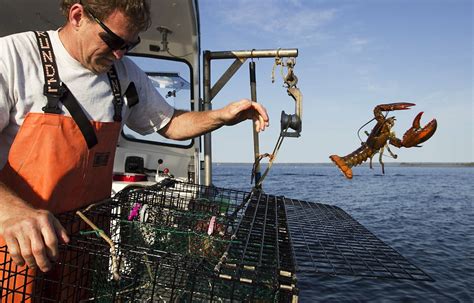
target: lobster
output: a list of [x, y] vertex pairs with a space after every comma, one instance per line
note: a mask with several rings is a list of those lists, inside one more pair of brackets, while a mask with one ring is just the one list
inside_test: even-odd
[[[341, 157], [337, 155], [331, 155], [330, 158], [339, 168], [346, 178], [351, 179], [353, 175], [351, 167], [356, 166], [370, 158], [370, 167], [372, 170], [372, 159], [375, 154], [379, 153], [379, 161], [381, 165], [383, 174], [385, 173], [382, 158], [385, 147], [395, 160], [398, 156], [391, 152], [388, 143], [398, 148], [422, 147], [419, 144], [424, 142], [431, 138], [435, 132], [437, 127], [437, 123], [436, 119], [431, 120], [426, 126], [420, 128], [420, 122], [423, 112], [421, 112], [413, 119], [412, 127], [405, 132], [402, 140], [396, 137], [394, 132], [391, 130], [396, 121], [395, 117], [387, 117], [388, 112], [398, 110], [407, 110], [416, 104], [401, 102], [403, 103], [378, 104], [374, 109], [374, 118], [377, 122], [375, 126], [370, 133], [365, 132], [368, 136], [367, 140], [361, 143], [361, 147], [346, 156]], [[385, 116], [382, 112], [386, 112]]]

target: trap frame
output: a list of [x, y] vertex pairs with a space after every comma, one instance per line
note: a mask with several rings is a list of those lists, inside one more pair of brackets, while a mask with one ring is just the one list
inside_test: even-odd
[[[180, 182], [172, 180], [166, 180], [153, 186], [127, 188], [103, 203], [92, 205], [78, 213], [72, 212], [58, 215], [71, 237], [70, 244], [60, 246], [60, 258], [50, 273], [39, 273], [27, 268], [18, 268], [8, 259], [0, 260], [1, 294], [2, 302], [10, 302], [19, 298], [27, 302], [252, 302], [294, 302], [298, 300], [296, 272], [309, 272], [319, 275], [344, 275], [415, 280], [432, 280], [426, 274], [380, 240], [338, 207], [268, 195], [260, 191], [245, 192]], [[17, 286], [10, 281], [27, 279], [26, 286]], [[0, 247], [0, 253], [6, 251], [6, 247]]]

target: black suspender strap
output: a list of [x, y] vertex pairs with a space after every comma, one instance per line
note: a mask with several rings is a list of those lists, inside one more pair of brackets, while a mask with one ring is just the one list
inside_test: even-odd
[[68, 110], [77, 125], [81, 131], [87, 143], [89, 150], [99, 142], [97, 138], [93, 127], [91, 123], [76, 99], [73, 95], [67, 88], [65, 84], [63, 84], [67, 91], [61, 100], [61, 101]]
[[49, 36], [47, 32], [36, 31], [35, 33], [37, 40], [45, 78], [44, 94], [47, 98], [47, 105], [42, 108], [45, 113], [62, 114], [61, 110], [59, 106], [59, 102], [62, 102], [79, 128], [85, 139], [89, 149], [90, 149], [98, 143], [94, 128], [76, 99], [68, 89], [65, 84], [60, 82], [56, 61]]
[[115, 67], [116, 66], [112, 66], [108, 72], [108, 76], [112, 90], [114, 98], [113, 102], [114, 108], [114, 114], [113, 118], [115, 122], [121, 122], [122, 120], [122, 110], [124, 102], [123, 101], [121, 94], [121, 88], [120, 84]]
[[65, 91], [61, 84], [59, 79], [58, 70], [54, 54], [52, 48], [51, 43], [49, 36], [46, 32], [35, 31], [35, 32], [40, 53], [43, 69], [45, 81], [43, 92], [47, 99], [47, 105], [41, 109], [47, 113], [61, 114], [61, 111], [58, 104]]

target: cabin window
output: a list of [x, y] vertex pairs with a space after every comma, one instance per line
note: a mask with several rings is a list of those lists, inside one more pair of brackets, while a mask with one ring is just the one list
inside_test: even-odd
[[[170, 105], [177, 109], [181, 109], [191, 111], [192, 90], [191, 89], [191, 69], [185, 62], [157, 58], [137, 56], [129, 56], [142, 70], [146, 72], [158, 91]], [[137, 133], [125, 126], [123, 130], [123, 135], [129, 140], [149, 143], [171, 145], [185, 147], [190, 147], [192, 144], [192, 140], [178, 141], [165, 138], [159, 134], [155, 133], [144, 136]]]

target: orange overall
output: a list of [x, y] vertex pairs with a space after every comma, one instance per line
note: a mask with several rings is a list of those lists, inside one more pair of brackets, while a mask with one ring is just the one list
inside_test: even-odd
[[[89, 127], [95, 133], [96, 141], [88, 146], [83, 132], [71, 112], [71, 117], [58, 113], [28, 113], [11, 147], [8, 157], [8, 162], [0, 172], [0, 180], [19, 195], [23, 199], [36, 208], [48, 210], [55, 214], [79, 208], [96, 201], [109, 197], [111, 192], [113, 162], [116, 146], [121, 124], [119, 119], [114, 122], [104, 122], [88, 121]], [[0, 294], [1, 302], [32, 302], [31, 294], [34, 287], [34, 271], [25, 267], [18, 267], [13, 264], [8, 253], [6, 253], [4, 240], [0, 236]], [[47, 33], [41, 32], [37, 34], [40, 51], [52, 51]], [[50, 77], [52, 73], [46, 74], [47, 69], [43, 58], [43, 66], [46, 76]], [[115, 98], [118, 91], [113, 91]], [[54, 77], [59, 79], [56, 71]]]

